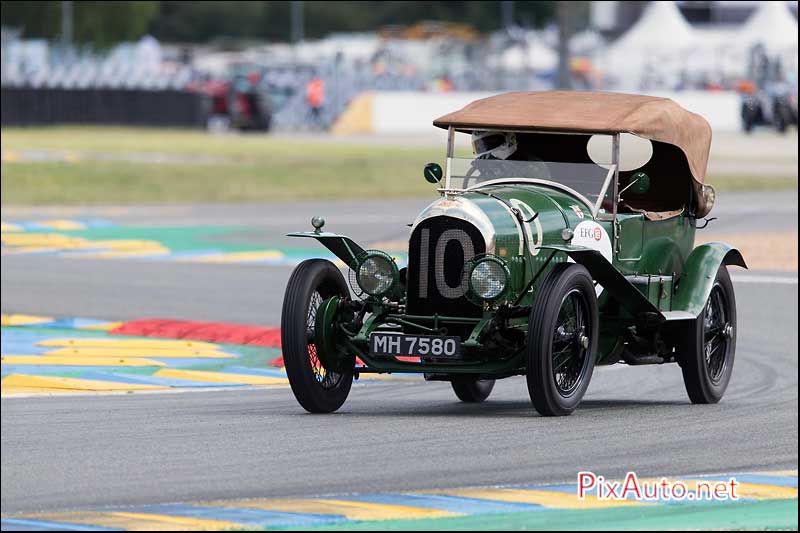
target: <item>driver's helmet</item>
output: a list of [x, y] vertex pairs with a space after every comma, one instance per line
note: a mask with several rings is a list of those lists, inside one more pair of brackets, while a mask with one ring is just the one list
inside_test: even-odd
[[509, 158], [517, 149], [517, 140], [514, 132], [476, 131], [472, 131], [472, 143], [474, 154], [476, 159], [497, 159], [504, 160]]

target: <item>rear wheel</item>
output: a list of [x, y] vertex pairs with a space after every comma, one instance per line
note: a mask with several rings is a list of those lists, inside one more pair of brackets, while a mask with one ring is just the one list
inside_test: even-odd
[[345, 297], [349, 294], [346, 282], [337, 267], [328, 260], [313, 259], [302, 262], [293, 272], [288, 283], [283, 304], [281, 325], [282, 347], [285, 368], [293, 393], [302, 407], [313, 413], [329, 413], [337, 410], [345, 401], [352, 385], [353, 369], [336, 372], [327, 370], [320, 360], [314, 340], [318, 308], [325, 300], [333, 296]]
[[468, 403], [479, 403], [485, 401], [489, 396], [492, 391], [495, 384], [495, 379], [478, 379], [468, 376], [458, 376], [451, 379], [451, 385], [457, 397], [462, 401]]
[[701, 404], [718, 403], [723, 396], [731, 377], [734, 360], [736, 340], [736, 305], [733, 287], [726, 265], [721, 265], [718, 271], [708, 300], [701, 315], [687, 333], [684, 345], [681, 350], [680, 358], [685, 387], [692, 403]]
[[598, 311], [595, 289], [592, 278], [584, 266], [570, 263], [563, 263], [556, 266], [542, 283], [531, 313], [528, 334], [528, 364], [527, 375], [528, 389], [533, 405], [540, 414], [546, 416], [562, 416], [571, 414], [582, 400], [590, 381], [594, 366], [598, 340]]
[[788, 126], [788, 121], [785, 113], [781, 106], [776, 106], [774, 113], [774, 125], [776, 129], [779, 133], [786, 133]]

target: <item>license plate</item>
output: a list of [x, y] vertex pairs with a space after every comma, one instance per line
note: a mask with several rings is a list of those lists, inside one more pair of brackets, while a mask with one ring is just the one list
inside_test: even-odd
[[392, 333], [373, 333], [370, 337], [370, 356], [399, 356], [445, 358], [460, 358], [461, 353], [460, 338], [455, 336], [441, 336]]

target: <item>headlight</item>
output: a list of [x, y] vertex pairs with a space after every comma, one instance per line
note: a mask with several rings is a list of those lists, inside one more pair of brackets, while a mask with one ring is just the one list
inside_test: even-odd
[[490, 301], [499, 298], [506, 290], [508, 283], [508, 271], [505, 265], [498, 258], [492, 257], [486, 257], [475, 264], [470, 275], [469, 282], [471, 291], [480, 299]]
[[398, 274], [396, 265], [390, 257], [380, 252], [371, 252], [360, 262], [357, 273], [357, 282], [359, 286], [363, 291], [372, 296], [382, 296], [391, 290], [395, 284]]

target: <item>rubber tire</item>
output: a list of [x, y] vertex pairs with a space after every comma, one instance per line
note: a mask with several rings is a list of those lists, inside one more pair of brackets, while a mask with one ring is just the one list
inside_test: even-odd
[[[733, 330], [725, 372], [719, 384], [714, 385], [709, 378], [704, 359], [702, 318], [700, 318], [687, 330], [684, 344], [680, 349], [679, 355], [684, 382], [687, 393], [692, 403], [697, 404], [711, 404], [719, 402], [722, 398], [729, 383], [732, 373], [735, 353], [737, 328], [736, 321], [736, 304], [733, 286], [726, 266], [721, 264], [715, 278], [715, 283], [719, 282], [727, 297], [729, 323], [733, 326]], [[704, 307], [701, 317], [706, 312]]]
[[489, 379], [481, 380], [467, 376], [460, 376], [451, 379], [451, 385], [456, 395], [462, 402], [471, 403], [480, 403], [486, 400], [491, 393], [495, 384], [495, 379]]
[[785, 134], [788, 128], [788, 124], [786, 119], [781, 108], [777, 107], [774, 114], [774, 126], [778, 133]]
[[[581, 265], [573, 263], [560, 263], [551, 270], [542, 282], [531, 311], [528, 329], [527, 358], [527, 382], [530, 398], [537, 412], [543, 416], [568, 416], [579, 406], [591, 379], [597, 353], [599, 323], [597, 300], [593, 280], [587, 269]], [[552, 374], [552, 335], [563, 298], [570, 291], [576, 287], [583, 292], [588, 305], [588, 319], [592, 324], [587, 355], [589, 360], [582, 383], [568, 398], [563, 397], [557, 390]]]
[[756, 112], [750, 105], [746, 104], [742, 104], [742, 109], [741, 114], [743, 129], [745, 133], [752, 133], [755, 126], [756, 118]]
[[349, 296], [348, 287], [340, 271], [332, 262], [321, 259], [312, 259], [301, 262], [292, 273], [287, 286], [282, 307], [281, 332], [283, 360], [291, 388], [297, 400], [303, 408], [312, 413], [331, 413], [340, 408], [347, 398], [353, 381], [353, 370], [343, 373], [340, 381], [334, 389], [325, 389], [317, 382], [309, 360], [306, 326], [309, 304], [314, 292], [318, 289], [323, 299], [333, 296]]

